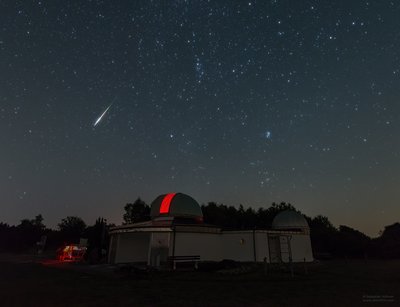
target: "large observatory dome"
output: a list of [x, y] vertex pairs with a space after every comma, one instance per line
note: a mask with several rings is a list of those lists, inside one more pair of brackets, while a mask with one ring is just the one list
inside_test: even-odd
[[303, 229], [301, 230], [309, 229], [309, 226], [306, 220], [303, 216], [303, 215], [295, 211], [291, 210], [286, 210], [277, 214], [273, 220], [272, 224], [272, 228], [278, 230], [294, 230]]
[[160, 195], [152, 202], [151, 207], [151, 215], [152, 219], [160, 217], [188, 218], [197, 220], [198, 221], [203, 221], [203, 216], [202, 211], [200, 205], [191, 197], [185, 194], [181, 193], [170, 193], [168, 194]]

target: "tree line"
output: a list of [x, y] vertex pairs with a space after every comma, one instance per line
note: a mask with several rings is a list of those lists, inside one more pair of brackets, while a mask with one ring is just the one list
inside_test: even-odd
[[45, 250], [54, 250], [68, 244], [76, 244], [80, 243], [81, 238], [85, 239], [88, 249], [87, 258], [93, 262], [97, 262], [105, 255], [101, 251], [108, 248], [108, 228], [115, 225], [107, 223], [106, 219], [100, 217], [96, 220], [94, 225], [88, 226], [80, 217], [74, 216], [69, 216], [61, 220], [56, 230], [45, 227], [43, 215], [39, 214], [32, 219], [25, 219], [21, 220], [20, 224], [11, 226], [5, 223], [0, 222], [0, 252], [23, 252], [36, 253], [43, 248], [41, 244], [44, 244]]
[[[24, 219], [17, 225], [12, 226], [0, 222], [0, 251], [17, 252], [35, 251], [41, 239], [45, 236], [47, 250], [53, 250], [67, 243], [79, 243], [80, 238], [87, 238], [88, 256], [93, 263], [99, 261], [108, 248], [109, 238], [109, 229], [115, 224], [109, 224], [106, 219], [99, 217], [93, 225], [89, 226], [78, 216], [69, 216], [61, 220], [56, 230], [47, 228], [44, 223], [44, 217], [40, 214], [31, 219]], [[396, 223], [386, 226], [378, 238], [371, 238], [363, 233], [348, 226], [340, 225], [337, 229], [326, 216], [319, 215], [311, 218], [303, 213], [310, 227], [310, 235], [314, 254], [316, 258], [339, 257], [357, 257], [400, 258], [400, 224]], [[256, 210], [251, 207], [245, 208], [241, 205], [237, 207], [210, 202], [201, 206], [205, 223], [218, 226], [224, 229], [238, 229], [242, 230], [255, 229], [269, 229], [276, 214], [285, 210], [293, 210], [303, 214], [288, 202], [274, 203], [268, 208], [260, 208]], [[124, 205], [123, 223], [128, 224], [150, 220], [150, 206], [138, 197], [135, 202]]]

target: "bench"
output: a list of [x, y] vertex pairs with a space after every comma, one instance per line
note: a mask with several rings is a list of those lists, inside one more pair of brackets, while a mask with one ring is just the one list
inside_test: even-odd
[[194, 262], [195, 264], [195, 269], [199, 268], [198, 267], [198, 263], [200, 260], [200, 256], [198, 255], [188, 255], [186, 256], [176, 256], [168, 257], [168, 261], [172, 262], [173, 264], [173, 270], [176, 270], [176, 263], [179, 262]]

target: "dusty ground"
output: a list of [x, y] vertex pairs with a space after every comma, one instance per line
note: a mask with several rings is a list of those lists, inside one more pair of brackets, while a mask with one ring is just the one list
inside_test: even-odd
[[101, 266], [90, 266], [60, 264], [53, 261], [43, 261], [29, 257], [8, 256], [0, 256], [0, 306], [7, 306], [297, 306], [400, 306], [400, 261], [378, 261], [368, 260], [323, 262], [309, 266], [307, 276], [303, 267], [296, 268], [294, 277], [287, 273], [269, 271], [266, 276], [262, 270], [238, 275], [227, 275], [205, 272], [165, 272], [146, 275], [123, 277], [113, 272], [113, 268]]

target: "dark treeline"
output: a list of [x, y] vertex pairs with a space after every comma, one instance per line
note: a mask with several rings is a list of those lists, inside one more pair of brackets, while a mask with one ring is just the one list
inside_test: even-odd
[[23, 219], [20, 224], [13, 226], [0, 222], [0, 252], [26, 252], [35, 253], [43, 249], [41, 244], [44, 244], [44, 250], [54, 250], [68, 244], [79, 244], [82, 237], [87, 240], [86, 244], [88, 248], [87, 259], [92, 262], [97, 262], [104, 258], [104, 252], [108, 247], [108, 228], [115, 225], [109, 225], [106, 220], [102, 218], [98, 218], [93, 226], [88, 226], [81, 218], [74, 216], [69, 216], [61, 220], [57, 227], [57, 230], [47, 228], [43, 223], [44, 219], [40, 213], [33, 219]]
[[[108, 230], [115, 225], [108, 224], [104, 218], [98, 218], [93, 226], [87, 226], [81, 218], [74, 216], [70, 216], [61, 220], [56, 230], [46, 228], [42, 215], [37, 215], [33, 220], [25, 219], [15, 226], [10, 226], [4, 223], [0, 223], [0, 251], [22, 252], [33, 251], [38, 248], [41, 238], [46, 235], [46, 249], [51, 250], [59, 247], [66, 243], [79, 243], [80, 238], [86, 238], [88, 242], [88, 259], [95, 262], [101, 258], [108, 246], [109, 239]], [[321, 215], [310, 217], [303, 214], [309, 225], [313, 251], [316, 258], [331, 257], [355, 257], [400, 258], [400, 224], [396, 223], [385, 227], [378, 238], [371, 238], [359, 231], [347, 226], [341, 225], [337, 228], [333, 226], [327, 217]], [[205, 223], [219, 226], [225, 229], [269, 229], [276, 214], [284, 210], [293, 210], [302, 213], [289, 203], [274, 203], [268, 208], [260, 208], [256, 210], [250, 207], [245, 209], [241, 204], [238, 208], [210, 202], [206, 205], [202, 205], [202, 209]], [[128, 224], [150, 220], [150, 206], [139, 198], [133, 203], [125, 204], [123, 218], [124, 224]]]

